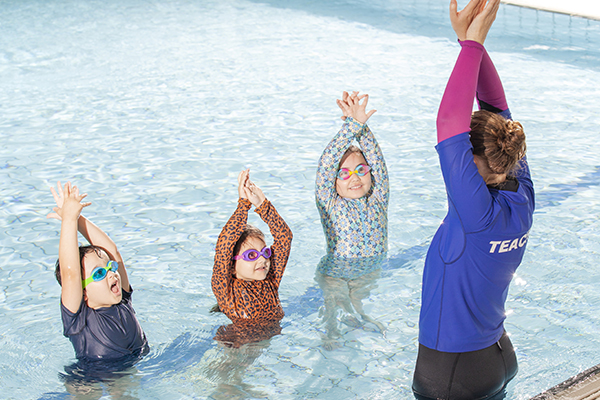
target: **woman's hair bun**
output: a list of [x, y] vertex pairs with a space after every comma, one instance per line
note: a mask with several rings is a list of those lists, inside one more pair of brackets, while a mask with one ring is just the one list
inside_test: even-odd
[[505, 119], [500, 115], [488, 111], [482, 110], [474, 113], [471, 122], [471, 140], [474, 154], [487, 158], [487, 160], [491, 171], [498, 174], [509, 174], [521, 158], [525, 155], [526, 149], [525, 134], [522, 126], [519, 122]]

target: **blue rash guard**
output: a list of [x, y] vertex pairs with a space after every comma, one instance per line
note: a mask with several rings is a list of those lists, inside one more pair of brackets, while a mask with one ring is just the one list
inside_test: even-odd
[[96, 309], [89, 308], [83, 299], [77, 313], [70, 312], [65, 306], [61, 304], [64, 335], [69, 338], [73, 345], [78, 359], [101, 360], [115, 359], [133, 355], [139, 355], [148, 351], [148, 344], [144, 333], [136, 318], [131, 302], [131, 293], [123, 290], [121, 303], [112, 306]]
[[[498, 341], [504, 332], [503, 322], [505, 318], [504, 306], [511, 280], [522, 259], [531, 227], [534, 208], [534, 191], [527, 162], [524, 157], [516, 167], [514, 191], [486, 185], [473, 160], [473, 151], [468, 132], [445, 139], [436, 146], [447, 191], [449, 208], [448, 213], [433, 239], [426, 258], [423, 276], [422, 308], [420, 314], [419, 342], [426, 347], [443, 352], [467, 352], [483, 349]], [[507, 110], [501, 113], [505, 118], [511, 118]]]

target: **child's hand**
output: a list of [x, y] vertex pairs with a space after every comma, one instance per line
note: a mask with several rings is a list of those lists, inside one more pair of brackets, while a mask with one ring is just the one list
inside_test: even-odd
[[245, 187], [244, 188], [247, 197], [253, 205], [257, 208], [261, 206], [263, 202], [266, 198], [261, 189], [248, 179]]
[[246, 199], [248, 198], [247, 196], [244, 188], [248, 179], [249, 175], [249, 169], [240, 172], [238, 176], [238, 193], [240, 198]]
[[[367, 94], [359, 96], [357, 91], [354, 91], [351, 96], [347, 92], [343, 92], [343, 100], [337, 100], [337, 103], [343, 113], [342, 119], [345, 120], [346, 117], [351, 117], [359, 122], [363, 125], [377, 110], [372, 110], [367, 113], [366, 108], [368, 101], [368, 96]], [[365, 99], [361, 105], [360, 101], [364, 99]]]
[[64, 194], [61, 183], [60, 181], [57, 182], [58, 193], [57, 195], [57, 191], [52, 187], [51, 186], [51, 191], [57, 206], [53, 208], [54, 212], [48, 214], [46, 218], [51, 218], [61, 220], [61, 217], [58, 212], [62, 207], [64, 200]]
[[[349, 96], [348, 92], [344, 91], [342, 96], [342, 100], [336, 99], [336, 102], [338, 106], [341, 110], [343, 114], [341, 118], [341, 119], [345, 121], [348, 116], [347, 111], [348, 107], [347, 106], [347, 100]], [[353, 95], [358, 93], [357, 92], [353, 92]]]
[[91, 205], [91, 202], [80, 203], [88, 195], [86, 194], [79, 195], [79, 189], [75, 186], [71, 187], [71, 183], [69, 182], [65, 185], [63, 189], [59, 181], [57, 185], [58, 189], [58, 193], [51, 187], [51, 191], [58, 207], [53, 208], [54, 212], [47, 215], [47, 218], [52, 218], [60, 220], [67, 219], [77, 220], [83, 208]]
[[244, 198], [249, 200], [254, 206], [258, 208], [266, 198], [261, 189], [251, 182], [249, 178], [249, 169], [241, 171], [238, 177], [238, 181], [239, 185], [238, 190], [240, 198]]

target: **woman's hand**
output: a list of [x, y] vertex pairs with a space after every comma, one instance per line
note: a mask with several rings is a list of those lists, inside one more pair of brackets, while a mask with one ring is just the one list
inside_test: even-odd
[[466, 40], [470, 40], [475, 41], [483, 45], [490, 29], [496, 17], [496, 15], [500, 5], [500, 0], [489, 0], [486, 5], [484, 0], [484, 6], [482, 10], [473, 20], [469, 26], [466, 33]]
[[487, 0], [471, 0], [463, 10], [457, 11], [458, 6], [457, 4], [457, 0], [451, 0], [450, 7], [450, 18], [452, 27], [457, 35], [458, 39], [462, 41], [466, 40], [467, 34], [467, 30], [475, 18], [484, 8]]

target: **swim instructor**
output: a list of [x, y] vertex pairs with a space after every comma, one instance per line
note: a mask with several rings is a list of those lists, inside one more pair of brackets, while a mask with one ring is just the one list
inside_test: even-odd
[[[448, 213], [434, 236], [425, 261], [419, 331], [419, 348], [412, 388], [416, 399], [484, 399], [500, 393], [517, 372], [517, 361], [512, 344], [504, 328], [505, 311], [504, 307], [510, 282], [523, 257], [534, 213], [534, 191], [525, 154], [525, 137], [521, 123], [512, 121], [499, 76], [483, 44], [499, 7], [500, 0], [471, 0], [463, 10], [457, 13], [457, 0], [452, 0], [450, 6], [450, 20], [459, 40], [461, 50], [443, 96], [437, 118], [438, 153], [448, 198]], [[480, 110], [472, 114], [473, 101], [476, 96]]]

